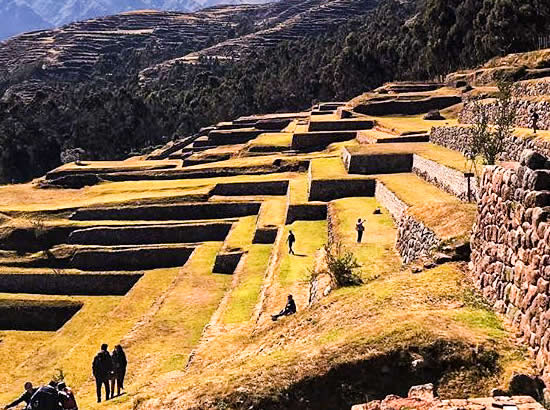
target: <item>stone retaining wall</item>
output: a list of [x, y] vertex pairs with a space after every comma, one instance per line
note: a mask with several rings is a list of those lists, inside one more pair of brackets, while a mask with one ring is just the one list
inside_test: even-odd
[[193, 247], [185, 246], [173, 246], [169, 247], [135, 247], [120, 249], [93, 249], [79, 250], [75, 253], [70, 262], [70, 267], [83, 270], [96, 271], [118, 270], [125, 271], [132, 271], [183, 266], [187, 261], [194, 249]]
[[441, 242], [434, 232], [412, 216], [406, 214], [398, 221], [398, 230], [396, 242], [396, 247], [404, 263], [409, 263], [419, 259], [430, 258], [434, 249], [440, 246]]
[[470, 196], [468, 199], [468, 180], [464, 175], [464, 173], [442, 165], [434, 161], [432, 161], [415, 154], [413, 157], [413, 164], [412, 171], [419, 176], [439, 188], [451, 194], [456, 196], [463, 201], [475, 201], [477, 197], [477, 179], [474, 177], [470, 178]]
[[309, 201], [330, 201], [336, 199], [348, 197], [357, 197], [374, 196], [375, 184], [375, 179], [320, 179], [318, 180], [311, 180], [309, 188]]
[[263, 195], [278, 195], [282, 196], [287, 194], [288, 184], [288, 180], [281, 181], [250, 182], [232, 183], [218, 183], [211, 192], [212, 195], [230, 196]]
[[404, 263], [409, 263], [418, 259], [429, 258], [434, 248], [439, 246], [441, 242], [437, 237], [433, 231], [428, 228], [421, 222], [406, 213], [409, 206], [402, 201], [391, 191], [383, 184], [378, 181], [376, 185], [375, 197], [379, 203], [388, 209], [396, 223], [397, 227], [396, 247]]
[[298, 220], [325, 220], [327, 217], [327, 203], [312, 203], [310, 204], [296, 204], [288, 206], [287, 214], [285, 224], [291, 224]]
[[143, 273], [138, 272], [129, 274], [123, 273], [67, 274], [41, 273], [37, 274], [0, 274], [0, 293], [8, 293], [44, 294], [51, 295], [125, 295], [143, 275]]
[[[447, 126], [433, 127], [430, 134], [430, 142], [464, 153], [467, 146], [471, 145], [471, 134], [470, 127], [466, 125], [460, 126]], [[546, 156], [550, 156], [550, 142], [537, 138], [530, 138], [512, 137], [504, 142], [505, 151], [502, 156], [502, 160], [511, 160], [515, 161], [519, 160], [521, 153], [526, 149], [530, 149]]]
[[160, 225], [127, 226], [123, 227], [98, 227], [76, 230], [69, 235], [69, 243], [73, 244], [94, 245], [135, 245], [158, 244], [181, 243], [190, 243], [210, 241], [224, 241], [232, 225], [229, 223], [209, 223], [196, 225], [186, 224]]
[[203, 203], [197, 203], [162, 205], [151, 205], [131, 206], [111, 208], [83, 208], [78, 210], [70, 216], [70, 219], [77, 220], [139, 220], [143, 221], [154, 220], [193, 220], [208, 219], [231, 218], [247, 216], [258, 214], [261, 204], [258, 202], [241, 202], [211, 203], [205, 202]]
[[[515, 123], [517, 127], [526, 128], [532, 128], [531, 115], [530, 115], [532, 108], [539, 114], [539, 120], [537, 121], [538, 129], [546, 130], [550, 129], [550, 102], [546, 101], [532, 101], [524, 99], [517, 100], [517, 115]], [[459, 115], [459, 122], [466, 124], [471, 124], [475, 122], [477, 117], [475, 113], [473, 102], [467, 102]], [[496, 113], [497, 106], [495, 101], [485, 102], [489, 107], [489, 119], [492, 122]]]
[[472, 252], [471, 267], [475, 283], [498, 312], [505, 314], [529, 345], [529, 349], [536, 358], [537, 368], [546, 374], [546, 381], [549, 381], [550, 367], [550, 194], [550, 170], [541, 169], [545, 164], [546, 159], [532, 151], [522, 153], [521, 164], [507, 168], [495, 166], [486, 167], [480, 182], [480, 199], [478, 203], [478, 213], [471, 240]]
[[402, 201], [391, 191], [381, 182], [377, 181], [375, 191], [375, 197], [378, 202], [386, 208], [387, 208], [391, 215], [393, 219], [397, 222], [399, 222], [404, 213], [408, 209], [408, 205]]
[[23, 300], [7, 300], [0, 303], [0, 330], [39, 331], [55, 331], [59, 329], [79, 311], [83, 305], [81, 302], [71, 301], [45, 301]]
[[357, 131], [334, 131], [330, 132], [320, 131], [315, 132], [297, 133], [293, 134], [292, 143], [292, 149], [299, 150], [308, 150], [321, 147], [325, 147], [333, 143], [346, 141], [355, 139], [357, 135]]

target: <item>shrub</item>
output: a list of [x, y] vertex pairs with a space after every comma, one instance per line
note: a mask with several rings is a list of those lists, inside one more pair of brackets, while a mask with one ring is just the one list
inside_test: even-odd
[[357, 271], [361, 266], [352, 252], [347, 249], [339, 242], [325, 245], [324, 250], [324, 255], [327, 272], [330, 275], [337, 287], [356, 286], [362, 284], [363, 282]]
[[[467, 146], [467, 158], [475, 162], [476, 158], [481, 158], [484, 164], [494, 165], [500, 153], [504, 151], [504, 144], [512, 135], [516, 118], [517, 102], [512, 98], [513, 87], [513, 83], [504, 81], [500, 81], [498, 85], [499, 90], [495, 107], [495, 112], [491, 115], [491, 106], [480, 101], [474, 101], [474, 111], [476, 116], [476, 120], [472, 129], [472, 137], [469, 148]], [[490, 127], [490, 123], [494, 123], [494, 127]]]

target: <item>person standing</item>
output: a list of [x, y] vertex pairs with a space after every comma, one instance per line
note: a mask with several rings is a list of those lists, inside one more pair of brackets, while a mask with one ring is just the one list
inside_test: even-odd
[[27, 405], [30, 404], [32, 396], [35, 394], [38, 389], [34, 388], [31, 382], [26, 382], [24, 385], [25, 392], [17, 399], [4, 407], [4, 410], [14, 407], [23, 402], [25, 402]]
[[289, 254], [295, 255], [293, 248], [294, 242], [295, 244], [296, 239], [292, 231], [290, 229], [287, 240], [289, 248]]
[[360, 218], [359, 218], [356, 224], [357, 238], [357, 243], [361, 243], [362, 241], [363, 234], [365, 229], [364, 224], [365, 221]]
[[124, 380], [126, 372], [127, 364], [127, 359], [124, 351], [121, 345], [116, 345], [112, 353], [112, 357], [114, 377], [114, 381], [112, 385], [112, 394], [114, 394], [114, 385], [116, 381], [117, 387], [117, 395], [120, 395], [122, 390], [124, 389]]
[[111, 356], [108, 351], [108, 344], [102, 344], [101, 349], [94, 358], [92, 366], [93, 374], [95, 378], [96, 383], [97, 401], [99, 404], [101, 401], [101, 394], [102, 386], [105, 386], [106, 396], [106, 400], [109, 400], [110, 396], [110, 388], [109, 383], [111, 375], [113, 369], [113, 365]]
[[532, 108], [531, 113], [531, 122], [533, 130], [533, 131], [536, 135], [538, 128], [538, 122], [539, 116], [536, 110], [537, 109]]

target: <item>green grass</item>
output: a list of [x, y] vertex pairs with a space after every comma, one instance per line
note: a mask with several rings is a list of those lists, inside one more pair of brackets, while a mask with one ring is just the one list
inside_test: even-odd
[[270, 146], [277, 147], [290, 148], [292, 141], [292, 133], [264, 133], [266, 134], [261, 134], [256, 138], [250, 142], [250, 146]]
[[246, 249], [252, 242], [255, 233], [256, 227], [256, 222], [258, 217], [255, 214], [250, 216], [242, 217], [234, 226], [226, 238], [225, 242], [225, 246], [227, 249], [236, 248]]
[[[363, 279], [367, 281], [400, 269], [401, 262], [394, 248], [396, 232], [392, 219], [388, 212], [378, 215], [373, 213], [376, 208], [381, 207], [374, 198], [346, 198], [331, 202], [334, 231], [338, 240], [355, 255], [358, 261], [362, 265], [361, 270]], [[356, 243], [357, 235], [355, 227], [358, 218], [365, 220], [365, 230], [361, 244]]]
[[246, 258], [243, 269], [239, 277], [239, 281], [236, 287], [232, 290], [227, 308], [223, 316], [223, 322], [227, 324], [246, 322], [251, 318], [254, 308], [258, 301], [263, 281], [264, 276], [273, 247], [272, 245], [256, 244], [251, 246]]
[[258, 219], [258, 227], [273, 226], [280, 226], [284, 224], [286, 217], [287, 202], [285, 197], [277, 199], [267, 200], [263, 202]]
[[343, 163], [342, 159], [339, 157], [331, 157], [329, 158], [324, 158], [312, 159], [310, 165], [311, 169], [310, 170], [312, 179], [327, 179], [347, 177], [348, 175]]
[[289, 181], [289, 204], [302, 204], [308, 202], [308, 180], [306, 175], [302, 175], [299, 177], [293, 179]]
[[294, 246], [295, 255], [290, 255], [285, 251], [280, 269], [279, 278], [280, 283], [283, 288], [290, 286], [297, 282], [307, 281], [310, 275], [309, 270], [313, 267], [313, 263], [316, 251], [322, 247], [326, 242], [327, 234], [327, 221], [297, 221], [292, 224], [285, 227], [284, 237], [286, 240], [289, 230], [292, 230], [296, 237], [296, 242]]

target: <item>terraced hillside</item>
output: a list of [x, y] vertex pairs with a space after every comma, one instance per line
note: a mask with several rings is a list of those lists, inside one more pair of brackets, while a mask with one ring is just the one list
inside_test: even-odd
[[[349, 19], [366, 13], [378, 3], [374, 0], [284, 0], [279, 2], [262, 5], [240, 5], [212, 7], [193, 13], [142, 11], [131, 12], [69, 24], [61, 28], [23, 34], [0, 44], [0, 81], [9, 81], [16, 77], [19, 81], [26, 80], [82, 81], [90, 78], [94, 72], [104, 75], [120, 70], [119, 63], [128, 64], [123, 59], [110, 61], [117, 54], [123, 53], [127, 50], [143, 50], [149, 63], [160, 63], [167, 59], [185, 56], [192, 52], [208, 48], [231, 38], [236, 38], [230, 45], [222, 45], [223, 50], [231, 48], [231, 52], [218, 53], [222, 57], [238, 56], [250, 49], [271, 47], [281, 42], [325, 32]], [[258, 31], [258, 36], [246, 37], [247, 33]], [[147, 67], [133, 61], [135, 69]], [[245, 21], [248, 26], [243, 28]]]
[[232, 58], [241, 58], [255, 52], [270, 48], [285, 41], [297, 40], [303, 37], [317, 35], [335, 30], [340, 26], [349, 22], [351, 17], [357, 17], [365, 14], [376, 6], [379, 1], [373, 0], [338, 0], [334, 1], [318, 0], [309, 0], [300, 2], [295, 2], [288, 9], [285, 1], [279, 3], [280, 12], [264, 17], [267, 24], [260, 26], [258, 30], [242, 36], [226, 40], [206, 48], [188, 54], [180, 58], [164, 62], [158, 65], [143, 70], [141, 74], [141, 80], [146, 82], [161, 77], [163, 72], [169, 70], [172, 65], [179, 63], [194, 63], [201, 57]]
[[[0, 186], [0, 312], [11, 320], [0, 322], [0, 402], [13, 398], [28, 378], [40, 384], [61, 373], [76, 392], [81, 408], [146, 409], [177, 408], [344, 409], [368, 399], [383, 399], [388, 393], [405, 395], [411, 385], [432, 382], [441, 398], [461, 398], [489, 394], [492, 388], [523, 394], [508, 383], [515, 373], [536, 374], [534, 363], [507, 323], [474, 291], [467, 272], [470, 233], [476, 216], [477, 183], [464, 177], [468, 167], [461, 151], [429, 141], [437, 127], [460, 128], [457, 117], [470, 90], [434, 84], [392, 84], [348, 102], [322, 102], [309, 111], [243, 117], [204, 128], [199, 134], [173, 141], [149, 154], [116, 161], [69, 163], [30, 184]], [[123, 344], [130, 361], [125, 394], [97, 406], [89, 365], [100, 343]], [[339, 288], [326, 271], [324, 253], [340, 244], [354, 254], [360, 265], [361, 285]], [[272, 322], [271, 315], [282, 308], [289, 293], [295, 297], [298, 313]], [[365, 218], [365, 233], [362, 243], [356, 241], [355, 222]], [[444, 118], [425, 120], [423, 115], [436, 104]], [[289, 254], [286, 242], [290, 229], [296, 235], [295, 255]]]

